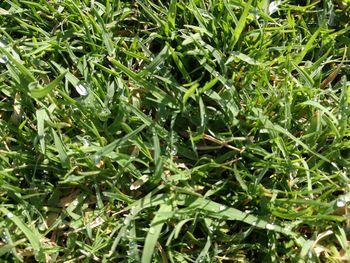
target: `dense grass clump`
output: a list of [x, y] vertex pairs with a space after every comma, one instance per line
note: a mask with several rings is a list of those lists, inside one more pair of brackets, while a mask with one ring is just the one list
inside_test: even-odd
[[349, 58], [350, 2], [346, 0], [313, 1], [225, 0], [114, 1], [58, 0], [5, 0], [0, 3], [0, 212], [0, 262], [303, 262], [345, 262], [350, 259], [348, 206], [350, 201], [349, 159], [350, 155], [350, 73]]

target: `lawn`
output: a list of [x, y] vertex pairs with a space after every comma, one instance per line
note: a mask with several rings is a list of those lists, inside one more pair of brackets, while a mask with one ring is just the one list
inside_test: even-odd
[[0, 262], [197, 262], [350, 262], [350, 257], [350, 107], [350, 0], [303, 1], [231, 0], [2, 0], [0, 7]]

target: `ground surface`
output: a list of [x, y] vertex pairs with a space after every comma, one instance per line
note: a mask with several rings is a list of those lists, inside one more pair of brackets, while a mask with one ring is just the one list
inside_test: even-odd
[[350, 200], [349, 164], [350, 150], [349, 104], [350, 100], [349, 31], [350, 12], [348, 0], [321, 1], [215, 0], [124, 1], [40, 0], [31, 1], [5, 0], [0, 3], [0, 212], [0, 262], [304, 262], [346, 262], [350, 257], [348, 204]]

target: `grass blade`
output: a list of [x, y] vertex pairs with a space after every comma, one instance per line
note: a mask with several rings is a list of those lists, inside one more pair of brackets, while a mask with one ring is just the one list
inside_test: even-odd
[[321, 30], [321, 28], [320, 28], [315, 31], [315, 32], [303, 48], [302, 52], [299, 53], [296, 57], [293, 62], [297, 65], [301, 63], [301, 62], [304, 58], [307, 53], [312, 49], [313, 45]]
[[44, 97], [54, 89], [61, 81], [65, 76], [67, 72], [62, 72], [57, 78], [51, 82], [46, 86], [43, 88], [35, 89], [30, 91], [31, 95], [35, 98], [37, 99], [42, 98]]
[[101, 157], [106, 155], [112, 152], [115, 148], [124, 144], [125, 142], [133, 137], [143, 130], [146, 126], [146, 124], [143, 124], [132, 132], [127, 134], [123, 138], [116, 140], [113, 142], [107, 145], [101, 149], [96, 152], [96, 156], [100, 156]]
[[40, 233], [35, 233], [25, 224], [24, 224], [22, 220], [7, 209], [3, 207], [0, 207], [0, 212], [14, 223], [23, 233], [27, 238], [31, 245], [34, 250], [38, 252], [41, 250], [40, 239], [38, 238], [39, 234]]
[[48, 118], [48, 117], [45, 110], [44, 109], [40, 109], [36, 111], [37, 127], [37, 131], [39, 140], [42, 153], [46, 154], [45, 153], [45, 129], [44, 131], [45, 125], [45, 120], [49, 119]]
[[227, 207], [223, 205], [205, 198], [201, 197], [193, 196], [189, 195], [185, 195], [183, 198], [184, 204], [189, 208], [197, 209], [201, 210], [212, 217], [221, 219], [232, 220], [236, 220], [241, 221], [256, 227], [270, 230], [286, 234], [287, 235], [293, 236], [296, 234], [291, 231], [283, 227], [273, 224], [271, 224], [253, 215], [246, 213], [234, 208]]
[[146, 237], [141, 260], [143, 263], [147, 263], [151, 262], [155, 247], [158, 241], [158, 239], [160, 235], [161, 230], [165, 222], [169, 219], [172, 214], [170, 213], [172, 209], [172, 206], [167, 204], [162, 204], [153, 219], [150, 225], [150, 228]]
[[69, 159], [65, 149], [61, 140], [57, 133], [53, 128], [52, 131], [51, 129], [54, 138], [54, 142], [59, 155], [60, 160], [62, 165], [62, 167], [66, 168], [69, 167]]
[[186, 92], [183, 97], [182, 102], [185, 107], [185, 105], [186, 103], [189, 98], [194, 95], [194, 94], [199, 86], [199, 84], [198, 83], [194, 83]]
[[233, 45], [232, 47], [234, 47], [238, 41], [246, 24], [246, 23], [251, 7], [252, 0], [249, 0], [246, 5], [241, 16], [235, 29], [233, 34], [234, 38]]

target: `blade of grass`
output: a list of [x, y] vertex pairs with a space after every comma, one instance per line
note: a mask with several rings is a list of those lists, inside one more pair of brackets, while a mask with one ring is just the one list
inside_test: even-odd
[[186, 92], [183, 97], [182, 102], [185, 107], [187, 101], [191, 96], [192, 98], [194, 94], [199, 86], [199, 84], [198, 83], [194, 83]]
[[171, 0], [169, 6], [167, 18], [167, 22], [165, 26], [165, 32], [167, 36], [171, 36], [171, 34], [175, 29], [176, 14], [177, 10], [177, 0]]
[[145, 80], [137, 74], [132, 71], [128, 68], [115, 59], [113, 58], [108, 58], [108, 59], [112, 64], [130, 77], [140, 86], [145, 88], [156, 98], [160, 101], [167, 104], [171, 107], [176, 107], [176, 102], [175, 102], [173, 97], [170, 96], [160, 89], [153, 84]]
[[62, 72], [58, 77], [43, 88], [35, 89], [30, 91], [31, 95], [35, 98], [37, 99], [42, 98], [44, 97], [54, 89], [61, 81], [65, 76], [67, 72]]
[[49, 118], [48, 117], [46, 112], [44, 109], [40, 109], [36, 111], [37, 125], [37, 131], [39, 139], [41, 150], [44, 155], [45, 153], [45, 120]]
[[239, 39], [246, 24], [247, 19], [249, 14], [250, 9], [252, 8], [251, 6], [252, 0], [249, 0], [246, 5], [235, 29], [233, 34], [234, 38], [232, 48], [236, 45]]
[[162, 204], [153, 219], [150, 225], [150, 228], [146, 237], [141, 260], [144, 263], [148, 263], [152, 261], [152, 257], [154, 252], [154, 249], [158, 241], [160, 234], [162, 228], [165, 222], [171, 217], [172, 213], [170, 213], [172, 210], [172, 206], [167, 204]]
[[0, 207], [0, 212], [15, 224], [23, 233], [27, 238], [31, 245], [34, 250], [38, 252], [41, 250], [40, 240], [38, 237], [40, 236], [39, 233], [36, 233], [31, 230], [22, 220], [11, 212], [6, 208], [4, 207]]
[[306, 44], [303, 48], [301, 52], [296, 56], [293, 62], [295, 63], [293, 64], [299, 65], [302, 61], [307, 53], [311, 50], [314, 44], [314, 43], [321, 31], [321, 28], [318, 28], [315, 32], [310, 38]]
[[54, 141], [55, 145], [59, 155], [59, 157], [61, 161], [62, 167], [65, 168], [69, 167], [69, 159], [64, 146], [60, 138], [57, 133], [54, 129], [51, 129], [52, 135], [53, 133]]
[[147, 125], [145, 124], [143, 124], [132, 132], [127, 134], [123, 138], [115, 140], [115, 141], [107, 145], [101, 149], [96, 152], [96, 156], [98, 156], [102, 157], [113, 151], [114, 151], [115, 148], [122, 145], [130, 139], [142, 131]]
[[286, 235], [295, 236], [295, 233], [289, 230], [284, 227], [279, 226], [275, 224], [271, 224], [255, 216], [241, 211], [237, 209], [225, 206], [221, 204], [202, 197], [195, 196], [191, 195], [184, 195], [182, 199], [187, 208], [198, 209], [202, 211], [209, 216], [216, 218], [230, 220], [236, 220], [244, 222], [253, 226], [274, 231], [286, 234]]

